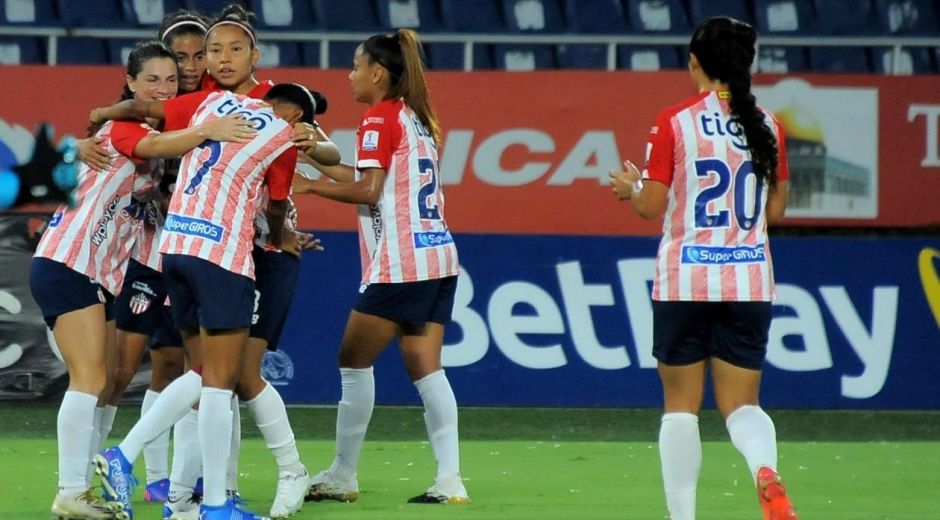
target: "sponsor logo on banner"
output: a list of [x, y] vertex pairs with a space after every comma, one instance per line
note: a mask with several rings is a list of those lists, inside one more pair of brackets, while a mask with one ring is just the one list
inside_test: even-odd
[[920, 253], [918, 259], [918, 269], [921, 281], [928, 304], [937, 323], [938, 328], [940, 328], [940, 275], [938, 275], [938, 265], [936, 262], [940, 261], [940, 250], [932, 248], [924, 248]]
[[268, 350], [265, 354], [263, 358], [261, 367], [262, 377], [271, 384], [277, 386], [286, 385], [290, 383], [294, 376], [294, 365], [291, 359], [286, 353], [281, 350], [273, 351]]

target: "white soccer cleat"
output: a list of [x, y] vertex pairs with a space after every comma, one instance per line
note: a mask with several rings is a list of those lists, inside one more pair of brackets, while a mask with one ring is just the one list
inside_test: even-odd
[[455, 474], [450, 476], [435, 480], [435, 483], [424, 493], [409, 499], [407, 503], [426, 504], [437, 504], [460, 505], [468, 504], [470, 500], [466, 489], [459, 474]]
[[275, 498], [270, 511], [271, 518], [285, 518], [291, 516], [301, 509], [311, 485], [312, 479], [308, 472], [304, 471], [302, 475], [287, 472], [281, 475], [278, 481], [277, 485]]
[[166, 520], [199, 520], [199, 508], [201, 501], [200, 496], [188, 491], [184, 493], [171, 492], [164, 504], [162, 519]]
[[117, 512], [95, 496], [89, 490], [72, 496], [57, 494], [51, 508], [51, 517], [55, 520], [71, 520], [75, 519], [92, 520], [114, 520], [118, 518], [127, 518], [123, 512]]
[[336, 479], [328, 470], [324, 470], [313, 477], [310, 481], [309, 491], [306, 493], [305, 501], [316, 501], [331, 500], [343, 502], [353, 502], [357, 500], [359, 495], [358, 483], [355, 474], [350, 482], [343, 482]]

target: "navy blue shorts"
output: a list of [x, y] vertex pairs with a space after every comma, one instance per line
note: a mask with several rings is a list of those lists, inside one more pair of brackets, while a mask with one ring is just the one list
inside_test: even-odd
[[164, 347], [183, 347], [183, 342], [179, 330], [175, 327], [170, 306], [162, 305], [160, 322], [156, 329], [151, 336], [150, 345], [150, 349], [158, 349]]
[[196, 257], [185, 255], [166, 254], [163, 258], [164, 277], [171, 302], [171, 309], [175, 326], [179, 329], [185, 329], [200, 326], [210, 331], [215, 330], [247, 329], [250, 325], [254, 303], [254, 283], [250, 278], [234, 273], [208, 261]]
[[113, 310], [113, 297], [94, 280], [60, 262], [41, 257], [34, 257], [31, 262], [29, 280], [31, 292], [40, 309], [44, 319], [50, 329], [54, 328], [57, 318], [64, 314], [98, 304], [104, 304], [106, 322], [114, 319]]
[[772, 306], [771, 302], [713, 302], [653, 301], [653, 356], [665, 365], [689, 365], [711, 357], [716, 357], [738, 367], [760, 370], [765, 360]]
[[446, 278], [416, 282], [398, 283], [377, 283], [366, 286], [354, 308], [357, 312], [378, 316], [400, 324], [420, 327], [429, 322], [439, 323], [443, 325], [450, 324], [457, 285], [457, 276], [451, 276]]
[[286, 253], [265, 251], [256, 245], [252, 253], [255, 264], [255, 303], [249, 337], [267, 340], [267, 349], [275, 351], [285, 323], [294, 293], [299, 270], [299, 258]]
[[122, 290], [115, 299], [114, 306], [117, 329], [124, 331], [150, 336], [155, 332], [163, 318], [163, 308], [167, 293], [162, 273], [151, 268], [131, 258], [126, 269]]

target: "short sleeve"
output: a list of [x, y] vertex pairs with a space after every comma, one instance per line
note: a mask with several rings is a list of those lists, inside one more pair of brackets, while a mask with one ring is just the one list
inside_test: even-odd
[[271, 200], [277, 201], [286, 199], [290, 194], [293, 177], [297, 162], [297, 149], [291, 146], [275, 159], [265, 172], [265, 176]]
[[675, 162], [674, 156], [675, 150], [675, 137], [671, 121], [673, 112], [668, 111], [658, 114], [655, 125], [651, 129], [646, 152], [646, 169], [644, 177], [670, 186], [673, 178]]
[[111, 131], [111, 143], [118, 152], [127, 157], [132, 158], [137, 158], [134, 154], [134, 150], [141, 140], [151, 133], [156, 133], [150, 126], [144, 123], [125, 121], [118, 121], [113, 123]]
[[202, 103], [213, 92], [209, 91], [199, 91], [194, 93], [188, 94], [163, 101], [164, 115], [164, 131], [179, 130], [187, 128], [192, 117]]
[[383, 103], [366, 112], [357, 135], [357, 156], [356, 168], [360, 170], [371, 168], [377, 168], [386, 170], [390, 168], [393, 151], [393, 125], [397, 122], [391, 118], [386, 110], [377, 110], [388, 105]]

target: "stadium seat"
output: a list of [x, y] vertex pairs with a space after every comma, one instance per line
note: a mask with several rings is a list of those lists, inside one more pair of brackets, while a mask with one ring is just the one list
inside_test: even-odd
[[622, 4], [617, 0], [565, 0], [564, 5], [566, 19], [571, 30], [578, 33], [615, 34], [627, 32], [627, 26]]
[[682, 66], [678, 56], [677, 49], [671, 46], [641, 46], [643, 47], [623, 45], [618, 47], [618, 68], [641, 71], [654, 71], [664, 69], [676, 69]]
[[122, 10], [125, 18], [129, 23], [141, 26], [159, 26], [164, 16], [181, 8], [181, 0], [122, 0]]
[[758, 32], [762, 34], [805, 34], [813, 31], [815, 23], [815, 13], [811, 0], [754, 0], [755, 21]]
[[39, 39], [27, 37], [4, 37], [0, 39], [0, 65], [38, 64], [44, 62], [42, 48]]
[[475, 0], [471, 2], [464, 0], [441, 0], [442, 16], [445, 28], [453, 31], [481, 33], [500, 33], [506, 30], [497, 0]]
[[120, 0], [100, 0], [96, 2], [84, 2], [72, 0], [58, 0], [59, 13], [66, 27], [126, 27], [129, 22], [123, 18]]
[[503, 0], [503, 13], [509, 30], [515, 32], [564, 32], [567, 28], [562, 15], [562, 10], [558, 0]]
[[756, 59], [757, 63], [758, 71], [768, 73], [782, 73], [804, 71], [807, 69], [807, 61], [805, 48], [799, 47], [784, 47], [762, 46], [759, 49], [759, 53]]
[[371, 1], [329, 0], [313, 0], [314, 12], [316, 18], [323, 29], [335, 31], [375, 31], [379, 30], [378, 20]]
[[109, 63], [107, 48], [104, 40], [96, 38], [81, 38], [66, 37], [57, 39], [57, 64], [105, 64]]
[[440, 31], [443, 26], [439, 9], [437, 3], [432, 0], [378, 0], [378, 14], [381, 25], [386, 29], [411, 28], [422, 31]]
[[329, 68], [351, 69], [353, 62], [354, 53], [360, 42], [350, 42], [346, 41], [342, 42], [330, 42], [329, 47]]
[[310, 0], [252, 0], [250, 4], [252, 10], [257, 16], [255, 25], [258, 29], [267, 30], [302, 30], [307, 31], [316, 26]]
[[639, 0], [629, 2], [629, 19], [631, 28], [638, 33], [685, 34], [689, 33], [689, 25], [685, 10], [680, 0]]
[[261, 55], [257, 67], [300, 67], [303, 63], [301, 57], [300, 48], [296, 42], [282, 42], [266, 41], [262, 40], [257, 44]]
[[52, 26], [60, 26], [61, 22], [59, 18], [56, 14], [54, 0], [0, 0], [0, 23], [6, 24], [17, 25]]
[[748, 4], [745, 0], [690, 0], [689, 3], [691, 27], [695, 27], [701, 22], [708, 18], [722, 15], [731, 17], [753, 25], [753, 20], [749, 9]]
[[875, 72], [889, 75], [894, 74], [899, 75], [928, 74], [934, 72], [931, 66], [930, 53], [927, 48], [901, 48], [897, 63], [897, 70], [895, 70], [894, 64], [895, 56], [893, 48], [878, 48], [873, 50], [873, 63]]
[[208, 16], [214, 16], [221, 12], [222, 9], [228, 5], [237, 3], [248, 9], [249, 6], [247, 0], [183, 0], [183, 6], [184, 8], [193, 10]]
[[115, 64], [126, 65], [129, 54], [134, 48], [138, 40], [128, 39], [108, 39], [106, 42], [108, 49], [109, 62]]
[[556, 47], [556, 52], [558, 67], [564, 69], [594, 69], [607, 70], [607, 46], [595, 44], [563, 44]]
[[551, 69], [555, 69], [555, 61], [551, 46], [545, 45], [494, 45], [494, 52], [497, 68], [509, 71], [525, 71]]
[[875, 0], [875, 8], [879, 27], [883, 33], [895, 35], [937, 35], [939, 31], [937, 13], [933, 3], [929, 0]]
[[870, 65], [867, 49], [858, 47], [814, 47], [809, 49], [809, 65], [812, 70], [817, 71], [848, 73], [870, 73], [872, 69]]
[[876, 34], [877, 30], [874, 7], [871, 0], [815, 0], [817, 19], [817, 31], [822, 34], [851, 36]]
[[[308, 67], [320, 68], [320, 42], [301, 42], [300, 45], [303, 64]], [[351, 67], [351, 58], [349, 64]]]
[[[464, 45], [460, 43], [425, 43], [428, 67], [435, 70], [464, 70]], [[489, 45], [481, 44], [474, 44], [473, 49], [473, 70], [489, 70], [494, 68], [492, 49]]]

